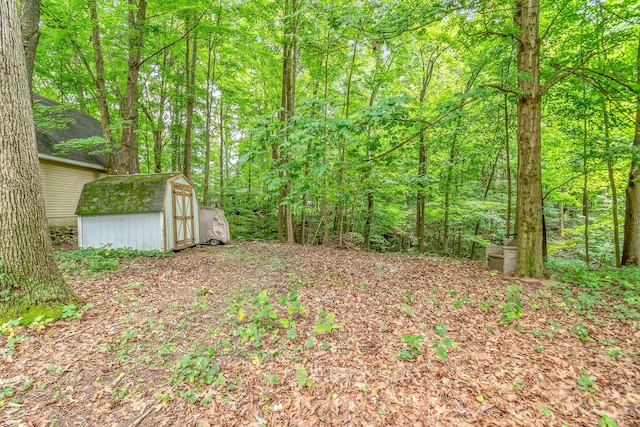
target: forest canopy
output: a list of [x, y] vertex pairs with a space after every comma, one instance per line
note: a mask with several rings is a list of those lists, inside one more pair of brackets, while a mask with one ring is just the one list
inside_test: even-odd
[[[183, 172], [195, 182], [203, 203], [225, 209], [235, 239], [271, 239], [308, 244], [358, 245], [367, 250], [411, 250], [480, 259], [486, 244], [499, 244], [516, 236], [517, 187], [525, 204], [528, 190], [542, 193], [529, 204], [543, 215], [545, 237], [528, 248], [543, 244], [547, 254], [605, 264], [621, 264], [622, 233], [629, 204], [640, 197], [630, 192], [640, 139], [637, 128], [640, 84], [638, 3], [626, 0], [566, 1], [443, 0], [319, 1], [298, 0], [208, 1], [193, 0], [108, 2], [92, 0], [43, 1], [33, 84], [35, 92], [91, 114], [102, 121], [110, 173]], [[530, 97], [539, 127], [538, 180], [523, 165], [524, 114], [520, 109]], [[530, 72], [522, 68], [528, 48], [540, 57]], [[530, 265], [521, 273], [541, 273]]]

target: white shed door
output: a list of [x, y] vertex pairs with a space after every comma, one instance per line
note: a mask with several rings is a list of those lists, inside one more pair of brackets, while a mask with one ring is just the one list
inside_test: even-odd
[[194, 222], [193, 199], [193, 190], [190, 186], [173, 182], [172, 185], [173, 204], [174, 242], [174, 249], [181, 249], [195, 245], [194, 234]]

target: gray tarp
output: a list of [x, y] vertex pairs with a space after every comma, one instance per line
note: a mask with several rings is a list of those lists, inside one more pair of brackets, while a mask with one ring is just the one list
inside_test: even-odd
[[225, 217], [224, 213], [221, 209], [210, 207], [200, 207], [199, 212], [200, 242], [202, 244], [214, 244], [218, 243], [226, 244], [231, 240], [228, 222]]

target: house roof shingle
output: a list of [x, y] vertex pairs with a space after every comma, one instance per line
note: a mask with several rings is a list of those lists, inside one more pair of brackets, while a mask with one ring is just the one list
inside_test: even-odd
[[[61, 129], [44, 130], [39, 128], [36, 122], [36, 140], [39, 154], [56, 157], [63, 159], [105, 167], [106, 163], [104, 155], [95, 154], [91, 154], [78, 150], [74, 150], [64, 154], [54, 153], [54, 146], [61, 142], [73, 139], [83, 139], [98, 136], [102, 136], [102, 129], [99, 121], [79, 111], [73, 110], [64, 110], [64, 117], [70, 119], [65, 128]], [[34, 101], [44, 106], [51, 107], [57, 107], [61, 104], [34, 93]]]

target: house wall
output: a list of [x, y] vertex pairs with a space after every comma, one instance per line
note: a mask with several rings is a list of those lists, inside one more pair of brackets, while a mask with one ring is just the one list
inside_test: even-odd
[[96, 248], [108, 245], [114, 248], [130, 248], [138, 250], [154, 250], [165, 251], [164, 243], [163, 216], [163, 212], [149, 212], [147, 213], [113, 214], [97, 215], [84, 215], [78, 217], [78, 244], [80, 248]]
[[45, 207], [48, 223], [50, 227], [66, 226], [76, 226], [77, 223], [75, 214], [76, 206], [83, 188], [84, 184], [106, 176], [106, 174], [97, 170], [69, 164], [63, 164], [47, 160], [40, 159], [40, 168], [45, 201]]

